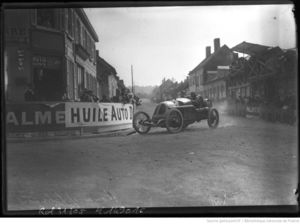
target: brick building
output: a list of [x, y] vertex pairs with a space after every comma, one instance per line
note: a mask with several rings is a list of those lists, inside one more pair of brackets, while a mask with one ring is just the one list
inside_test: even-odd
[[28, 84], [33, 87], [36, 101], [60, 101], [63, 97], [72, 100], [79, 100], [80, 93], [84, 88], [91, 89], [96, 95], [98, 87], [96, 76], [96, 59], [95, 42], [98, 42], [98, 37], [83, 9], [78, 8], [74, 9], [70, 8], [49, 8], [45, 9], [5, 9], [4, 13], [5, 35], [5, 53], [7, 57], [6, 63], [7, 81], [7, 90], [6, 99], [10, 102], [24, 102], [24, 93]]

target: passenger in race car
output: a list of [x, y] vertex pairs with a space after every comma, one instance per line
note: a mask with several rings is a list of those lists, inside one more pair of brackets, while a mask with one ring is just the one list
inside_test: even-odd
[[198, 103], [198, 107], [200, 108], [207, 107], [207, 103], [204, 101], [203, 97], [199, 95], [197, 98]]
[[206, 103], [201, 95], [196, 96], [195, 92], [191, 92], [191, 94], [189, 98], [190, 98], [193, 105], [197, 108], [203, 108], [208, 106], [207, 103], [207, 101]]
[[199, 106], [198, 100], [196, 96], [195, 92], [191, 92], [190, 98], [193, 105], [198, 108]]

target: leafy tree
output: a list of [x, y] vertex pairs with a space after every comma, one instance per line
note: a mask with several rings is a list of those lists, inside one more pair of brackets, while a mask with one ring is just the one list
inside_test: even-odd
[[152, 92], [152, 100], [155, 102], [161, 102], [161, 101], [174, 99], [178, 97], [179, 93], [185, 92], [188, 87], [188, 83], [187, 79], [178, 83], [174, 78], [168, 79], [164, 78], [159, 86], [154, 88]]

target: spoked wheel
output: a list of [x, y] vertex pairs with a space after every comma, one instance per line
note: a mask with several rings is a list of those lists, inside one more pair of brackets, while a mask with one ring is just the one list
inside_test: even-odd
[[212, 128], [216, 128], [218, 126], [219, 122], [219, 114], [217, 110], [216, 109], [213, 109], [209, 110], [208, 118], [207, 122], [209, 127]]
[[134, 114], [133, 121], [133, 126], [136, 132], [138, 132], [140, 134], [144, 134], [148, 133], [151, 128], [150, 121], [150, 116], [146, 113], [141, 111]]
[[172, 109], [168, 112], [166, 120], [166, 126], [167, 130], [171, 133], [177, 133], [181, 131], [183, 127], [184, 122], [183, 121], [183, 117], [181, 112], [177, 109]]

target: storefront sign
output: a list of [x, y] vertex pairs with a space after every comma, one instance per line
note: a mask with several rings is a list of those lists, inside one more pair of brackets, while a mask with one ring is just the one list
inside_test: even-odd
[[32, 57], [32, 64], [33, 66], [44, 67], [52, 69], [56, 69], [60, 68], [61, 64], [61, 60], [57, 57], [52, 57], [36, 55]]
[[28, 29], [24, 27], [15, 27], [7, 26], [5, 29], [5, 37], [6, 41], [11, 42], [27, 43], [28, 41]]
[[69, 128], [104, 126], [115, 126], [115, 130], [118, 130], [118, 125], [127, 125], [132, 123], [133, 115], [133, 107], [131, 104], [113, 103], [95, 103], [68, 102], [64, 103], [35, 103], [13, 104], [6, 104], [6, 128], [8, 132], [29, 132], [36, 131], [40, 132], [47, 131], [66, 130]]
[[59, 130], [65, 127], [65, 107], [64, 103], [49, 104], [35, 103], [28, 103], [24, 104], [6, 104], [7, 109], [6, 118], [7, 130], [8, 132], [37, 131], [42, 131]]
[[66, 127], [73, 127], [96, 126], [103, 126], [124, 124], [128, 124], [132, 123], [133, 115], [133, 108], [131, 104], [113, 103], [66, 103]]

